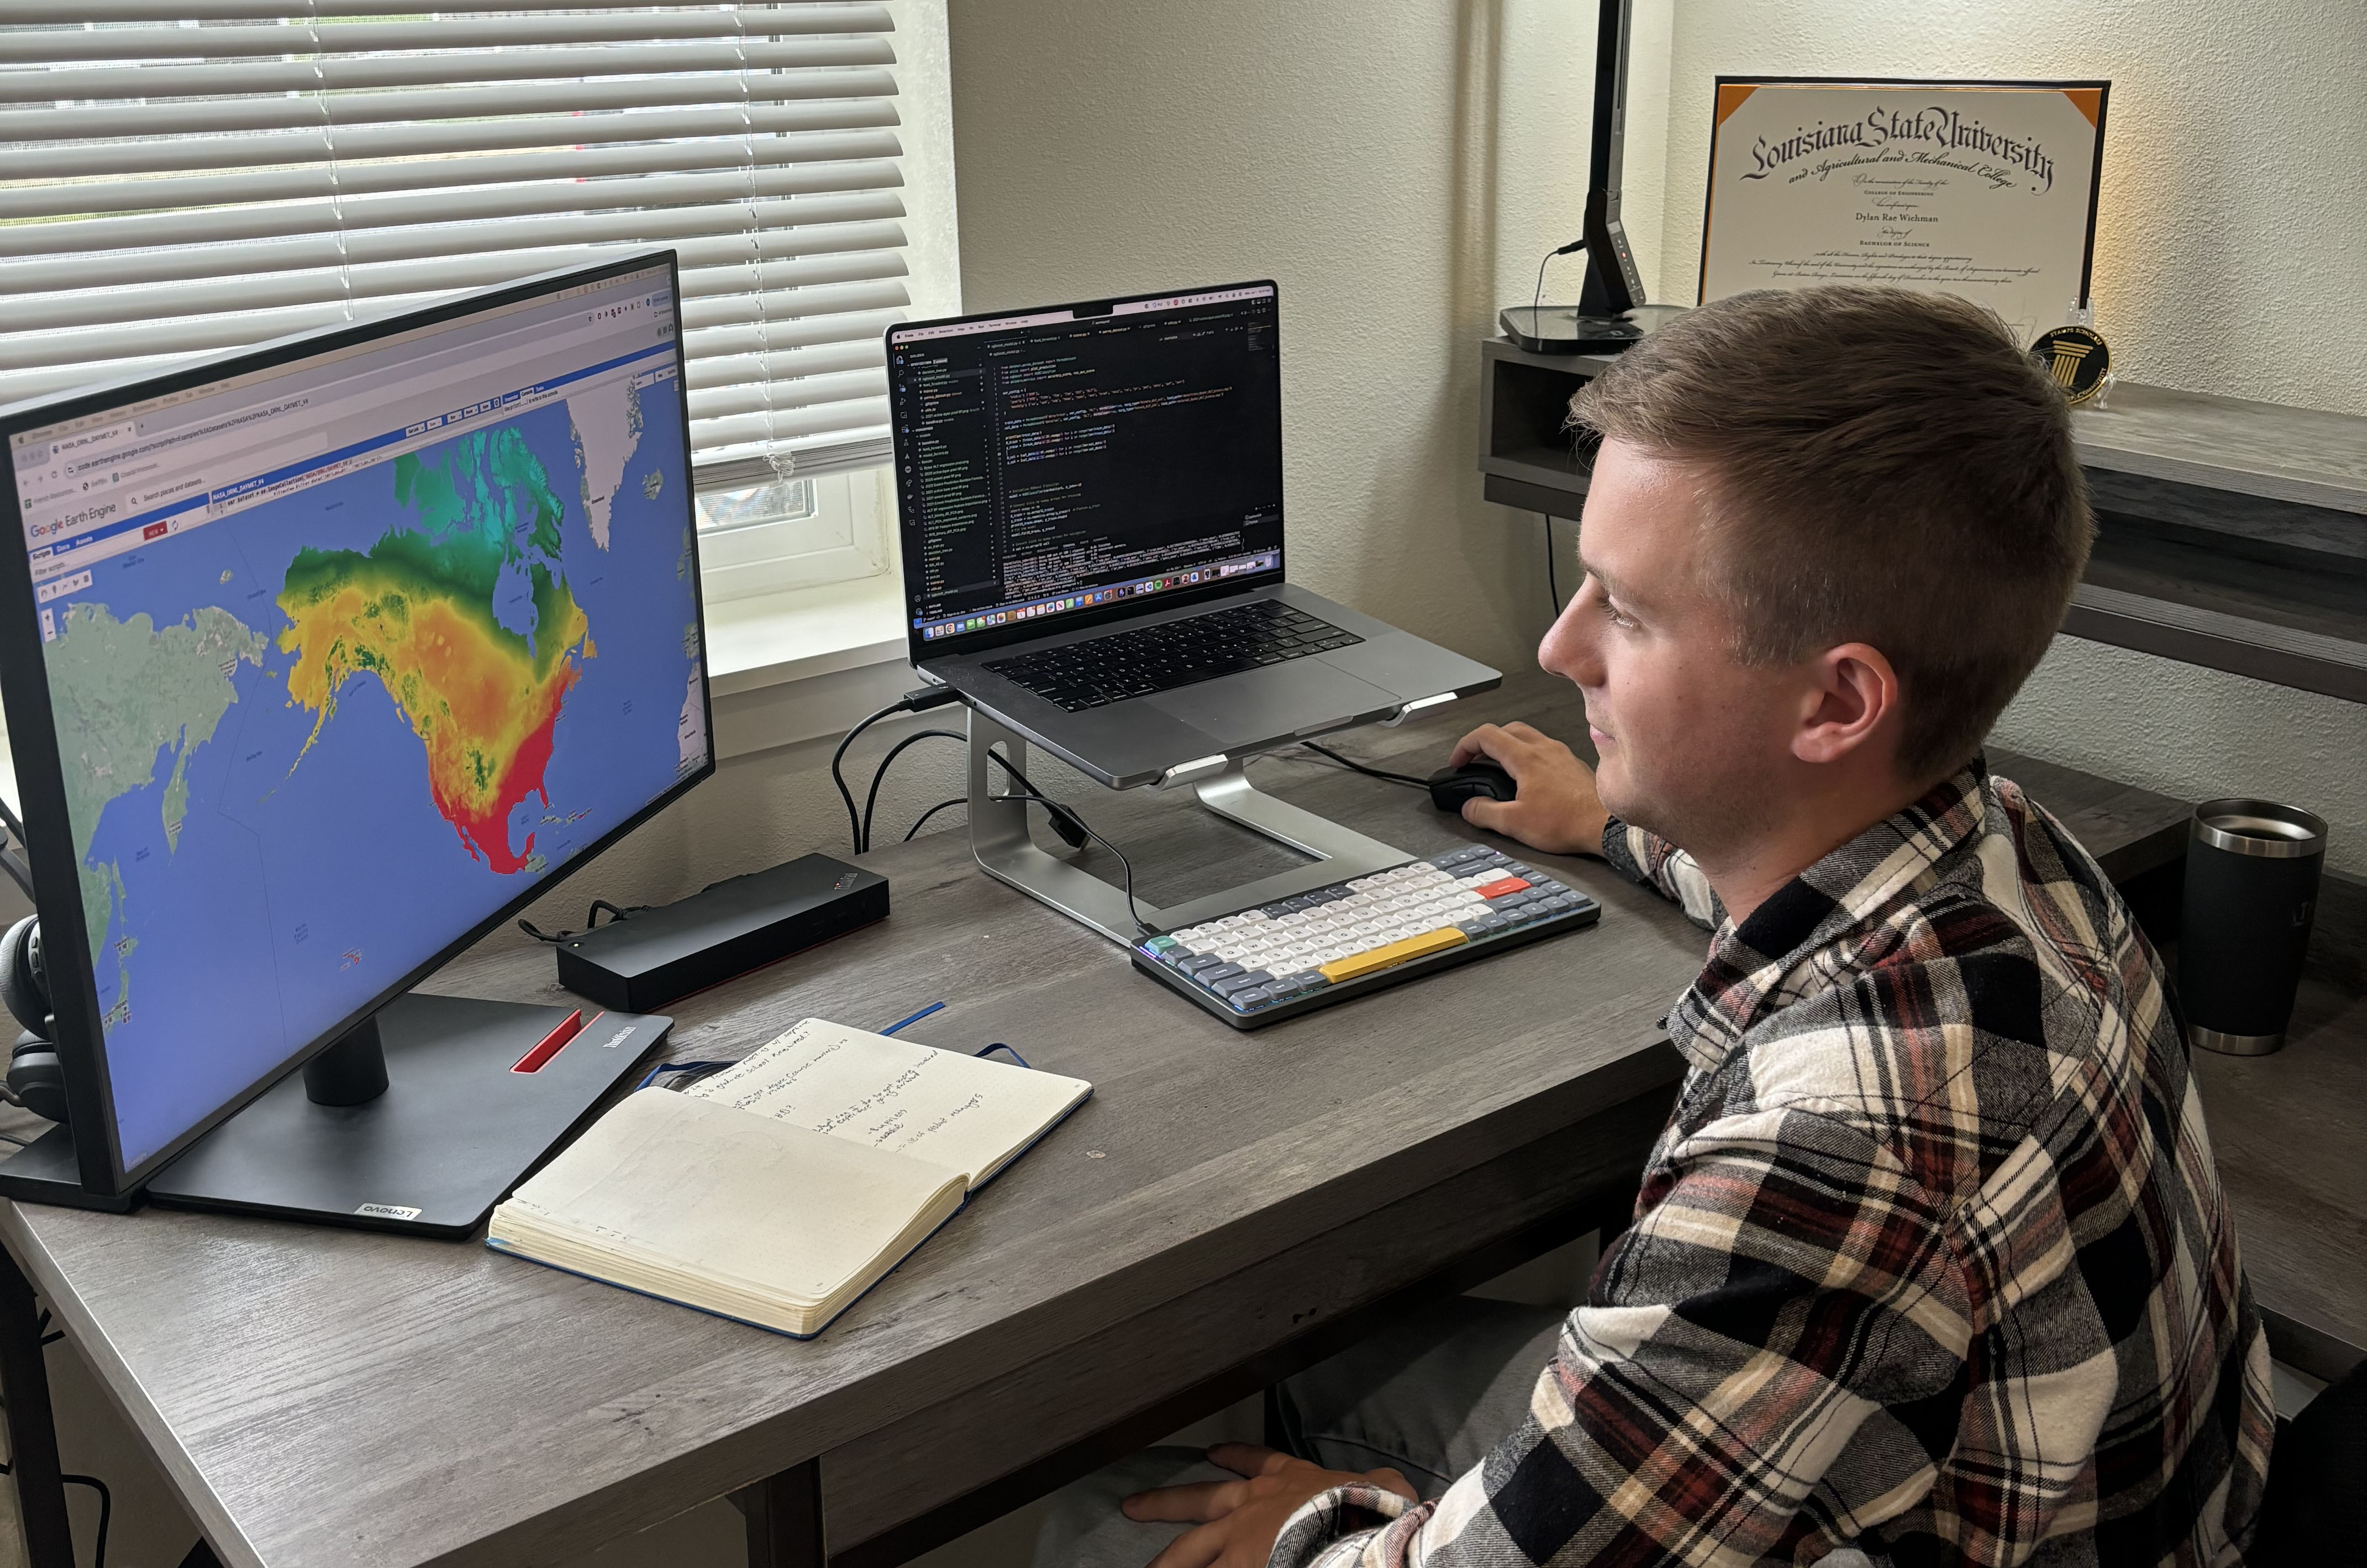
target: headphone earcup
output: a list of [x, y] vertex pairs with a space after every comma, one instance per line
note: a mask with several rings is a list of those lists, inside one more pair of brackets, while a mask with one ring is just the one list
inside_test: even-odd
[[68, 1100], [62, 1066], [53, 1043], [37, 1034], [28, 1032], [20, 1036], [11, 1054], [6, 1079], [8, 1088], [25, 1110], [52, 1122], [63, 1123], [69, 1120]]
[[39, 1032], [46, 1028], [51, 1010], [35, 957], [40, 927], [38, 916], [27, 916], [12, 925], [0, 940], [0, 1002], [24, 1029]]

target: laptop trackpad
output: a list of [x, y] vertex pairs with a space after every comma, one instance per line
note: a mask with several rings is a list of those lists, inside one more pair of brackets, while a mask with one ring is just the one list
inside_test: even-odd
[[1319, 726], [1395, 706], [1399, 699], [1391, 693], [1317, 659], [1304, 659], [1195, 684], [1142, 700], [1160, 711], [1216, 737], [1227, 748], [1269, 740]]

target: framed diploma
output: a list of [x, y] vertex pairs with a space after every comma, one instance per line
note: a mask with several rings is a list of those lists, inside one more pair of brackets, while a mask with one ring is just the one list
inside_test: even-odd
[[1726, 77], [1717, 78], [1699, 297], [1702, 303], [1750, 289], [1851, 282], [1952, 292], [1994, 308], [2025, 344], [2088, 300], [2109, 82], [1983, 82]]

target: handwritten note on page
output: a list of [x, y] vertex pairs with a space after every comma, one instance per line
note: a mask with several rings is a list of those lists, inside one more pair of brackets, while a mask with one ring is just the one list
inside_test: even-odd
[[965, 1055], [808, 1018], [739, 1064], [683, 1091], [860, 1145], [913, 1156], [968, 1174], [973, 1190], [983, 1184], [1093, 1091], [1085, 1081]]

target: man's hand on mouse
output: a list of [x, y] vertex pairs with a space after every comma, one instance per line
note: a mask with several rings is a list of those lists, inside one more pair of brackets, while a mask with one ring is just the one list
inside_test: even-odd
[[1608, 816], [1598, 795], [1592, 771], [1566, 746], [1523, 722], [1505, 726], [1485, 725], [1467, 735], [1456, 745], [1449, 765], [1456, 768], [1482, 756], [1501, 764], [1516, 781], [1517, 798], [1501, 802], [1475, 797], [1464, 803], [1460, 813], [1466, 821], [1549, 853], [1600, 855]]

